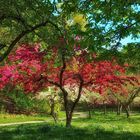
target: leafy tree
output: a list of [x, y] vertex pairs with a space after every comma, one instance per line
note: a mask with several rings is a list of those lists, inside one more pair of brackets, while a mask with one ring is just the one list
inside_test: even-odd
[[131, 87], [129, 84], [129, 88], [128, 86], [126, 90], [128, 90], [124, 92], [126, 93], [122, 92], [120, 92], [117, 94], [112, 93], [112, 95], [116, 98], [118, 103], [118, 108], [117, 113], [119, 116], [123, 107], [126, 113], [128, 119], [129, 115], [130, 117], [129, 108], [130, 104], [131, 105], [135, 98], [139, 96], [140, 92], [140, 88], [136, 86], [135, 87]]
[[129, 66], [129, 71], [132, 73], [136, 73], [138, 75], [140, 72], [140, 64], [139, 62], [140, 58], [140, 54], [139, 56], [140, 52], [140, 44], [138, 43], [131, 43], [129, 44], [123, 48], [122, 53], [123, 61], [129, 64], [130, 68]]
[[1, 97], [0, 101], [2, 104], [0, 105], [2, 105], [4, 110], [6, 111], [4, 112], [19, 114], [24, 114], [28, 115], [33, 113], [34, 112], [35, 112], [34, 108], [35, 102], [33, 95], [29, 94], [28, 95], [24, 94], [24, 93], [21, 89], [15, 88], [14, 89], [9, 85], [5, 87], [0, 93], [0, 97]]
[[[0, 69], [1, 79], [0, 87], [2, 88], [6, 86], [9, 82], [16, 86], [18, 85], [22, 87], [26, 93], [36, 93], [48, 87], [53, 85], [57, 88], [61, 90], [63, 97], [64, 106], [66, 114], [66, 126], [69, 127], [71, 123], [73, 112], [75, 108], [81, 97], [81, 93], [83, 92], [83, 87], [90, 91], [98, 92], [101, 94], [105, 92], [109, 89], [115, 92], [120, 90], [122, 91], [124, 90], [123, 85], [130, 83], [136, 83], [137, 79], [134, 77], [125, 75], [125, 69], [117, 64], [115, 60], [109, 61], [95, 61], [95, 55], [93, 55], [84, 50], [74, 46], [71, 56], [66, 55], [67, 51], [63, 48], [62, 43], [66, 40], [60, 39], [61, 46], [60, 48], [58, 43], [58, 50], [55, 46], [50, 53], [45, 51], [40, 51], [40, 47], [39, 44], [31, 45], [26, 45], [24, 44], [17, 49], [15, 53], [11, 54], [9, 57], [9, 64], [4, 65]], [[69, 96], [74, 89], [77, 94], [72, 102], [68, 99], [68, 94]], [[61, 51], [61, 53], [58, 52]]]
[[[48, 45], [53, 45], [55, 41], [57, 41], [58, 36], [62, 36], [72, 41], [73, 36], [77, 35], [82, 37], [83, 39], [81, 42], [83, 48], [88, 48], [89, 51], [92, 51], [100, 54], [101, 58], [99, 59], [108, 59], [113, 56], [117, 56], [120, 54], [119, 50], [123, 47], [121, 44], [121, 40], [131, 35], [132, 38], [138, 38], [139, 36], [140, 23], [139, 12], [139, 6], [140, 8], [139, 0], [130, 0], [126, 1], [122, 0], [93, 0], [95, 1], [87, 0], [81, 0], [69, 1], [59, 0], [61, 1], [51, 0], [46, 1], [38, 0], [7, 0], [5, 3], [5, 0], [1, 0], [0, 5], [1, 5], [0, 12], [0, 23], [1, 29], [8, 35], [5, 35], [1, 38], [1, 46], [0, 48], [4, 51], [1, 55], [1, 61], [7, 56], [17, 43], [22, 41], [30, 42], [37, 41], [42, 42]], [[5, 36], [9, 39], [5, 41]]]
[[52, 116], [55, 122], [55, 124], [58, 120], [59, 115], [61, 108], [62, 105], [61, 96], [59, 96], [59, 90], [55, 90], [57, 89], [54, 87], [48, 87], [48, 89], [42, 92], [41, 92], [37, 95], [37, 99], [41, 101], [39, 102], [43, 102], [43, 104], [42, 104], [43, 106], [40, 106], [40, 104], [37, 104], [41, 107], [38, 107], [42, 110], [41, 108], [45, 109], [44, 110], [44, 112], [46, 112]]

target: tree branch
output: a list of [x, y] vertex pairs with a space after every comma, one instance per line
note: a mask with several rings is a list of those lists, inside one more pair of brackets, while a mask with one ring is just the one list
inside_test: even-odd
[[60, 31], [61, 31], [56, 24], [55, 24], [51, 21], [50, 20], [46, 20], [46, 21], [40, 23], [32, 27], [31, 28], [24, 31], [19, 34], [11, 43], [8, 47], [8, 48], [4, 54], [0, 57], [0, 62], [4, 60], [9, 54], [14, 47], [23, 37], [29, 33], [30, 33], [41, 27], [45, 26], [49, 23], [52, 25], [62, 34]]
[[7, 51], [4, 53], [2, 57], [0, 57], [0, 62], [4, 60], [7, 56], [8, 54], [9, 56], [9, 54], [14, 47], [20, 40], [20, 39], [29, 33], [30, 33], [37, 29], [46, 25], [49, 21], [48, 20], [46, 21], [41, 23], [34, 26], [30, 29], [28, 29], [20, 33], [12, 42], [8, 47]]
[[60, 85], [62, 88], [63, 84], [63, 74], [66, 68], [65, 58], [63, 52], [62, 53], [62, 61], [63, 65], [60, 72], [60, 78], [59, 76], [60, 80]]
[[138, 23], [140, 21], [137, 21], [129, 25], [125, 26], [122, 27], [124, 28], [119, 29], [121, 30], [116, 31], [115, 35], [110, 39], [113, 39], [116, 35], [118, 38], [118, 40], [116, 44], [111, 47], [111, 49], [115, 48], [116, 49], [120, 44], [120, 42], [122, 38], [122, 32], [128, 30], [129, 29]]
[[76, 105], [78, 102], [81, 96], [82, 86], [83, 88], [83, 82], [84, 82], [80, 74], [75, 75], [77, 76], [77, 77], [80, 81], [79, 89], [77, 98], [75, 100], [71, 108], [71, 112], [70, 113], [72, 114]]
[[6, 45], [5, 44], [1, 44], [0, 42], [0, 50], [6, 47]]

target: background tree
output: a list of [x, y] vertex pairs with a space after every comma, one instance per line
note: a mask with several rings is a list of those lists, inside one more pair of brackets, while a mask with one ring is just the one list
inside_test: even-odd
[[129, 115], [130, 117], [129, 109], [130, 111], [130, 106], [136, 97], [138, 97], [140, 93], [140, 88], [138, 87], [130, 87], [132, 88], [128, 87], [127, 88], [128, 91], [124, 93], [125, 92], [121, 92], [117, 94], [114, 94], [112, 93], [115, 98], [117, 99], [118, 103], [118, 112], [117, 112], [119, 116], [123, 107], [125, 111], [128, 119]]
[[48, 114], [50, 114], [53, 118], [55, 122], [56, 123], [57, 123], [60, 111], [61, 111], [62, 107], [62, 100], [60, 95], [58, 94], [61, 94], [59, 90], [56, 88], [52, 86], [53, 87], [48, 87], [48, 89], [39, 93], [37, 96], [37, 100], [38, 99], [42, 102], [46, 103], [46, 106], [43, 105], [44, 110], [46, 110]]

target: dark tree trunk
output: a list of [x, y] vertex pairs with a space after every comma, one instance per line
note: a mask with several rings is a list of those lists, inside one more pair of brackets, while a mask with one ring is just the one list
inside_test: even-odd
[[71, 127], [72, 116], [74, 108], [71, 112], [71, 108], [69, 106], [68, 94], [65, 90], [63, 93], [64, 105], [66, 117], [66, 127]]
[[72, 115], [72, 113], [70, 113], [66, 115], [66, 127], [71, 127]]
[[104, 115], [106, 115], [106, 105], [105, 101], [103, 101], [104, 111]]
[[64, 95], [64, 103], [66, 114], [66, 127], [70, 127], [71, 126], [72, 116], [75, 108], [80, 99], [81, 95], [81, 93], [83, 85], [83, 80], [81, 76], [79, 75], [77, 75], [77, 79], [78, 77], [80, 81], [79, 90], [77, 97], [71, 106], [70, 104], [69, 106], [69, 101], [67, 95], [68, 97], [68, 94], [65, 90]]
[[74, 110], [77, 104], [78, 103], [81, 96], [81, 94], [79, 93], [76, 100], [74, 101], [72, 105], [70, 105], [70, 101], [67, 99], [67, 95], [65, 93], [64, 98], [64, 104], [66, 115], [66, 127], [71, 127], [71, 123]]
[[118, 100], [117, 107], [117, 115], [120, 115], [121, 113], [121, 105], [119, 101]]
[[92, 117], [91, 111], [89, 107], [89, 119], [93, 118]]
[[[66, 91], [63, 85], [63, 74], [66, 68], [65, 57], [66, 49], [63, 49], [62, 52], [62, 63], [63, 65], [60, 71], [60, 75], [59, 76], [60, 80], [59, 83], [55, 82], [52, 81], [47, 79], [49, 83], [50, 83], [58, 87], [59, 87], [63, 94], [64, 106], [65, 111], [66, 115], [66, 127], [70, 127], [71, 125], [72, 118], [73, 112], [75, 108], [75, 107], [79, 101], [80, 97], [81, 97], [81, 93], [84, 81], [83, 80], [81, 75], [79, 74], [74, 74], [72, 78], [76, 78], [77, 79], [78, 77], [79, 81], [79, 89], [78, 94], [75, 100], [71, 106], [68, 99], [68, 94], [67, 89]], [[67, 45], [67, 41], [65, 40], [66, 45]]]
[[123, 106], [126, 113], [127, 118], [131, 117], [130, 116], [130, 114], [128, 110], [128, 106], [124, 106], [126, 105]]
[[126, 110], [127, 118], [129, 118], [130, 114], [127, 108]]
[[86, 102], [86, 104], [88, 112], [88, 118], [91, 119], [92, 117], [91, 111], [91, 107], [90, 103]]
[[92, 117], [92, 105], [91, 104], [87, 104], [88, 108], [89, 119], [93, 118]]

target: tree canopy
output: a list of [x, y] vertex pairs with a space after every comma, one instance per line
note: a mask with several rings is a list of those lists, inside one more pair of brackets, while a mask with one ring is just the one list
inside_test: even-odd
[[57, 38], [62, 36], [68, 39], [73, 44], [73, 36], [79, 35], [78, 36], [82, 37], [81, 43], [83, 48], [88, 48], [89, 51], [97, 52], [101, 54], [101, 59], [109, 58], [113, 55], [119, 56], [120, 52], [124, 47], [121, 43], [121, 39], [123, 39], [131, 35], [132, 38], [138, 38], [140, 30], [140, 21], [139, 10], [140, 4], [138, 0], [132, 1], [134, 0], [123, 1], [125, 0], [93, 0], [95, 1], [87, 0], [76, 0], [72, 1], [60, 0], [23, 0], [24, 1], [16, 0], [6, 0], [8, 1], [1, 0], [0, 5], [0, 26], [1, 30], [0, 35], [1, 39], [0, 43], [1, 55], [1, 61], [5, 58], [18, 43], [25, 42], [41, 42], [45, 49], [59, 39]]

